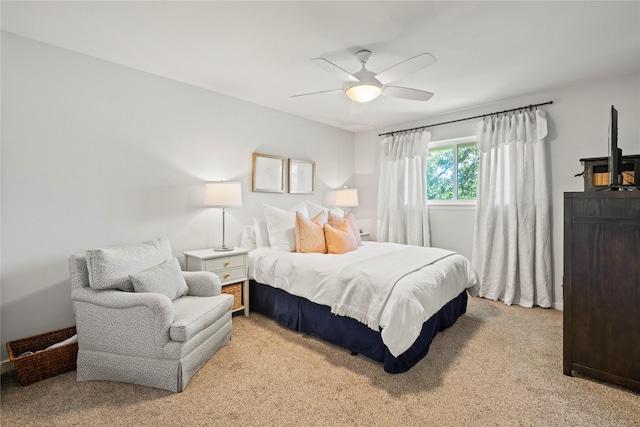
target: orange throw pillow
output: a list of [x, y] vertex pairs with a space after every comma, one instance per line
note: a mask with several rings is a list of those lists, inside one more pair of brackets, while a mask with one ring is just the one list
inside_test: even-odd
[[343, 221], [341, 225], [336, 228], [332, 226], [328, 223], [324, 225], [324, 231], [327, 248], [329, 254], [342, 254], [351, 251], [356, 250], [358, 246], [348, 221]]
[[329, 210], [328, 217], [328, 222], [332, 227], [336, 228], [340, 226], [344, 220], [343, 217], [341, 217], [337, 215], [330, 211]]
[[328, 222], [332, 227], [337, 228], [344, 222], [348, 223], [358, 246], [362, 246], [362, 241], [360, 235], [359, 228], [355, 217], [353, 212], [349, 212], [342, 218], [330, 212], [329, 213], [328, 218]]
[[322, 211], [311, 220], [310, 220], [298, 212], [296, 212], [296, 221], [294, 229], [296, 241], [296, 252], [303, 253], [318, 253], [327, 254], [327, 249], [323, 227], [323, 226], [327, 221], [327, 215]]

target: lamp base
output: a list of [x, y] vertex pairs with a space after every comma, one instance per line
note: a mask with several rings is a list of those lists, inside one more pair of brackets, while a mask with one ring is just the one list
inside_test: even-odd
[[213, 250], [216, 251], [224, 252], [225, 251], [231, 251], [235, 248], [227, 246], [226, 246], [223, 245], [223, 246], [214, 247]]

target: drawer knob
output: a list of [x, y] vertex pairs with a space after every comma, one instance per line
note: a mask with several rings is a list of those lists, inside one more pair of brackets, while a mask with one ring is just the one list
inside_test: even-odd
[[230, 263], [230, 261], [225, 261], [224, 266], [228, 266]]
[[224, 279], [227, 279], [230, 275], [230, 273], [226, 273], [224, 276]]

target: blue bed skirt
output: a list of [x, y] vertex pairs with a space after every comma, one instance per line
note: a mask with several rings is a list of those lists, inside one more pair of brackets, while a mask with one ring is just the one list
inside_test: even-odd
[[468, 292], [464, 291], [444, 306], [423, 324], [421, 334], [411, 347], [397, 358], [392, 355], [382, 341], [381, 334], [372, 330], [365, 325], [349, 317], [337, 316], [331, 313], [330, 307], [314, 303], [306, 299], [292, 295], [280, 289], [258, 283], [252, 280], [250, 284], [250, 292], [251, 310], [259, 312], [273, 318], [282, 325], [294, 330], [320, 338], [383, 363], [385, 372], [398, 373], [406, 372], [428, 354], [430, 344], [437, 333], [453, 325], [460, 316], [466, 312]]

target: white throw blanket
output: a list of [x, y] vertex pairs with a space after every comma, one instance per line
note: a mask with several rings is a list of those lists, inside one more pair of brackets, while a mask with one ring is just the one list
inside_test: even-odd
[[379, 331], [380, 318], [390, 294], [397, 282], [405, 276], [439, 260], [455, 254], [455, 252], [437, 248], [411, 246], [406, 249], [387, 254], [381, 255], [345, 266], [338, 275], [338, 284], [335, 301], [331, 308], [331, 312], [337, 315], [350, 317], [366, 325], [375, 331]]

